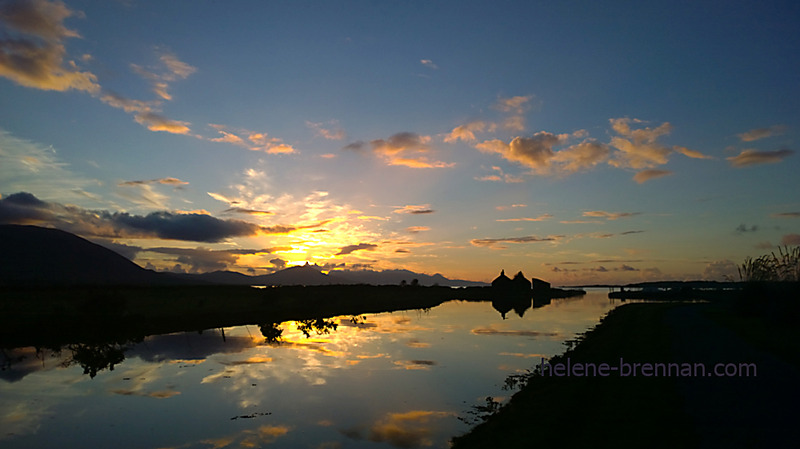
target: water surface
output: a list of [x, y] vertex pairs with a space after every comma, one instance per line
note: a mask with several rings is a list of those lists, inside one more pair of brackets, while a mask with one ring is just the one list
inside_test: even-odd
[[450, 301], [433, 309], [329, 318], [315, 329], [296, 322], [280, 323], [281, 338], [278, 343], [268, 342], [258, 324], [190, 333], [149, 336], [141, 342], [103, 347], [101, 352], [116, 363], [88, 373], [74, 358], [86, 360], [85, 348], [75, 344], [58, 352], [28, 348], [5, 349], [0, 381], [0, 445], [5, 448], [55, 447], [174, 448], [304, 447], [313, 448], [448, 447], [449, 438], [467, 431], [472, 406], [484, 404], [488, 395], [501, 402], [512, 393], [501, 389], [506, 376], [532, 368], [542, 358], [564, 352], [564, 342], [597, 323], [598, 319], [617, 304], [607, 299], [605, 291], [594, 291], [581, 298], [553, 300], [548, 306], [526, 310], [522, 316], [510, 310], [504, 317], [487, 302]]

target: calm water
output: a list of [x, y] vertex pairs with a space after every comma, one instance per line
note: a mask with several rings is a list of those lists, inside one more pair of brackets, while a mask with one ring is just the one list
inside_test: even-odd
[[501, 388], [506, 377], [537, 365], [542, 357], [564, 352], [563, 342], [592, 326], [614, 305], [603, 291], [595, 291], [582, 298], [555, 300], [545, 307], [527, 310], [522, 317], [512, 311], [503, 319], [489, 302], [448, 302], [435, 309], [331, 318], [338, 327], [327, 334], [311, 331], [308, 338], [294, 322], [281, 323], [282, 343], [268, 344], [257, 325], [149, 337], [123, 351], [125, 359], [111, 370], [101, 370], [92, 378], [78, 365], [70, 363], [72, 350], [38, 353], [32, 348], [4, 349], [6, 361], [14, 361], [0, 373], [0, 448], [205, 448], [296, 447], [321, 449], [399, 447], [448, 447], [448, 438], [466, 432], [469, 426], [457, 418], [469, 418], [472, 406], [485, 404], [487, 395], [503, 401], [511, 394]]

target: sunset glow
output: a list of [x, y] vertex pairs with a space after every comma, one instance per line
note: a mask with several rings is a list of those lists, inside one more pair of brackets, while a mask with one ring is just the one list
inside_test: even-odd
[[310, 262], [325, 269], [403, 269], [477, 281], [490, 281], [501, 269], [546, 279], [557, 285], [643, 281], [736, 278], [736, 263], [797, 241], [800, 233], [800, 160], [796, 154], [800, 121], [798, 6], [793, 2], [694, 2], [690, 4], [599, 2], [262, 2], [112, 2], [11, 0], [0, 3], [0, 221], [64, 229], [117, 251], [144, 267], [181, 272], [235, 271], [259, 275]]

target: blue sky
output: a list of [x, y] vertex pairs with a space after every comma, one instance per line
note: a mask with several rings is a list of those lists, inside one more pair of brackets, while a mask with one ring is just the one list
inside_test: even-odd
[[475, 280], [490, 280], [501, 268], [565, 284], [735, 277], [735, 263], [800, 241], [800, 208], [797, 148], [800, 90], [797, 80], [800, 7], [794, 2], [266, 2], [36, 1], [0, 1], [0, 221], [60, 227], [121, 251], [142, 265], [164, 270], [209, 271], [222, 268], [260, 274], [305, 261], [335, 268], [403, 268]]

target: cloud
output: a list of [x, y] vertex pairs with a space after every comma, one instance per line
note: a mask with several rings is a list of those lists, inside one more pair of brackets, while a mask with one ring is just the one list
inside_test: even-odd
[[184, 79], [196, 71], [194, 67], [178, 59], [174, 54], [162, 51], [159, 57], [160, 64], [153, 68], [144, 68], [136, 64], [131, 64], [131, 69], [140, 76], [150, 82], [153, 91], [158, 99], [146, 101], [130, 99], [114, 92], [106, 91], [100, 96], [100, 100], [111, 106], [133, 114], [135, 121], [152, 131], [186, 135], [190, 133], [189, 122], [170, 119], [162, 115], [161, 108], [163, 102], [172, 100], [172, 96], [167, 91], [170, 83], [179, 79]]
[[543, 214], [538, 217], [532, 218], [529, 217], [517, 218], [498, 219], [494, 221], [501, 222], [535, 222], [544, 221], [553, 218], [553, 215], [549, 214]]
[[406, 232], [413, 234], [416, 234], [422, 232], [431, 230], [430, 229], [430, 227], [424, 226], [413, 226], [406, 228]]
[[789, 246], [793, 246], [800, 245], [800, 234], [787, 234], [782, 237], [781, 241], [781, 245]]
[[46, 146], [26, 140], [19, 139], [0, 129], [0, 192], [12, 192], [26, 190], [42, 195], [53, 196], [72, 201], [84, 201], [89, 200], [97, 201], [97, 196], [83, 190], [99, 183], [98, 181], [82, 177], [75, 174], [69, 169], [69, 165], [61, 161], [57, 156], [56, 150], [51, 146]]
[[641, 214], [638, 212], [618, 212], [596, 211], [586, 211], [588, 212], [583, 212], [582, 216], [589, 217], [593, 217], [604, 218], [608, 220], [616, 220], [622, 218], [627, 218]]
[[547, 132], [541, 131], [529, 138], [517, 137], [507, 144], [502, 141], [497, 139], [477, 144], [476, 148], [485, 153], [497, 153], [507, 160], [519, 163], [530, 168], [535, 172], [540, 173], [547, 173], [549, 170], [550, 163], [554, 155], [553, 147], [563, 142], [564, 138]]
[[459, 140], [464, 141], [476, 141], [475, 132], [482, 132], [490, 126], [486, 122], [480, 121], [475, 121], [454, 128], [444, 139], [444, 142], [453, 143]]
[[691, 158], [698, 159], [713, 159], [713, 157], [704, 154], [698, 151], [689, 149], [685, 147], [679, 146], [673, 146], [673, 150], [678, 153]]
[[33, 0], [27, 1], [11, 0], [0, 5], [0, 20], [13, 34], [5, 32], [0, 40], [0, 75], [9, 79], [23, 86], [44, 90], [64, 91], [72, 89], [94, 93], [99, 92], [100, 88], [95, 75], [87, 71], [82, 71], [74, 61], [64, 62], [66, 51], [64, 43], [67, 39], [80, 37], [78, 33], [65, 27], [63, 21], [69, 17], [82, 15], [71, 10], [61, 1], [50, 2], [43, 0]]
[[554, 242], [560, 240], [564, 236], [556, 236], [540, 237], [531, 235], [533, 236], [514, 237], [496, 238], [473, 239], [469, 242], [474, 246], [496, 248], [498, 249], [505, 248], [502, 243], [524, 244], [531, 243]]
[[[452, 412], [445, 412], [416, 410], [402, 413], [390, 413], [372, 425], [369, 430], [368, 439], [373, 442], [384, 443], [400, 448], [415, 448], [433, 445], [432, 437], [434, 425], [431, 421], [452, 416]], [[359, 430], [351, 430], [344, 434], [355, 439], [363, 439]]]
[[170, 82], [180, 79], [185, 79], [198, 69], [186, 63], [179, 60], [174, 54], [162, 51], [159, 56], [160, 66], [152, 68], [144, 68], [136, 64], [131, 64], [131, 69], [143, 78], [150, 81], [153, 91], [157, 96], [163, 100], [169, 101], [173, 98], [167, 91]]
[[170, 177], [165, 178], [159, 178], [157, 179], [143, 180], [125, 181], [118, 184], [120, 186], [133, 186], [137, 185], [160, 184], [171, 185], [175, 186], [188, 185], [189, 183], [176, 178]]
[[782, 134], [786, 131], [786, 126], [782, 125], [774, 125], [767, 128], [759, 128], [750, 130], [744, 133], [738, 134], [736, 135], [744, 142], [750, 142]]
[[[370, 141], [373, 153], [385, 160], [390, 165], [404, 166], [414, 168], [440, 168], [451, 167], [456, 164], [432, 160], [426, 155], [432, 151], [429, 145], [431, 140], [430, 136], [423, 136], [409, 132], [403, 132], [392, 135], [387, 139], [378, 139]], [[355, 144], [350, 144], [346, 148], [359, 150], [362, 148], [350, 147]]]
[[503, 182], [508, 183], [517, 183], [524, 182], [524, 178], [506, 173], [502, 169], [501, 167], [493, 166], [492, 170], [494, 174], [476, 177], [474, 179], [481, 181]]
[[[269, 211], [252, 209], [236, 207], [231, 208], [227, 209], [222, 213], [239, 213], [252, 215], [259, 216], [263, 216], [274, 215], [274, 212]], [[225, 198], [220, 196], [220, 198], [215, 199]]]
[[800, 218], [800, 212], [782, 212], [784, 213], [780, 213], [772, 214], [771, 217], [780, 218]]
[[540, 131], [529, 137], [516, 137], [509, 144], [497, 139], [482, 142], [475, 145], [478, 150], [483, 152], [500, 154], [506, 160], [518, 163], [531, 169], [532, 173], [543, 175], [554, 173], [570, 174], [593, 167], [605, 161], [610, 153], [610, 149], [607, 145], [591, 140], [587, 140], [581, 143], [556, 151], [556, 147], [566, 144], [569, 139], [584, 134], [582, 133], [556, 135], [545, 131]]
[[355, 245], [349, 245], [342, 248], [340, 250], [336, 255], [337, 256], [350, 254], [356, 251], [362, 250], [366, 250], [371, 251], [377, 249], [378, 245], [366, 243], [362, 243]]
[[650, 180], [671, 175], [675, 172], [667, 170], [648, 169], [636, 173], [633, 178], [635, 182], [641, 184]]
[[208, 126], [216, 130], [220, 136], [215, 138], [205, 138], [209, 141], [237, 145], [252, 151], [261, 151], [270, 154], [290, 154], [297, 153], [297, 150], [292, 146], [283, 142], [281, 138], [269, 137], [268, 133], [260, 132], [256, 132], [244, 129], [233, 129], [225, 125], [217, 124], [209, 124]]
[[310, 128], [314, 130], [316, 134], [328, 140], [343, 140], [345, 137], [345, 133], [343, 129], [339, 128], [338, 122], [334, 120], [327, 123], [314, 123], [306, 120], [306, 125]]
[[208, 272], [220, 270], [224, 270], [231, 266], [235, 265], [238, 258], [242, 255], [266, 254], [273, 251], [270, 249], [242, 249], [214, 250], [203, 248], [184, 248], [154, 247], [141, 249], [139, 252], [149, 252], [177, 256], [174, 261], [190, 267], [189, 272]]
[[750, 233], [758, 231], [758, 227], [757, 225], [753, 225], [749, 227], [748, 226], [744, 224], [740, 224], [735, 230], [735, 232], [739, 234], [746, 233]]
[[431, 209], [429, 203], [424, 205], [407, 205], [400, 208], [395, 209], [392, 213], [403, 214], [414, 214], [414, 215], [435, 213], [435, 210]]
[[619, 135], [612, 137], [610, 144], [616, 150], [609, 164], [618, 168], [651, 169], [667, 163], [670, 155], [675, 152], [696, 159], [710, 159], [712, 158], [698, 151], [679, 146], [667, 147], [656, 141], [661, 137], [667, 135], [672, 131], [671, 123], [665, 122], [655, 128], [645, 127], [634, 129], [630, 125], [645, 123], [641, 120], [625, 118], [610, 119], [612, 129]]
[[747, 149], [742, 151], [739, 155], [727, 158], [727, 159], [733, 167], [745, 167], [753, 165], [769, 163], [777, 163], [794, 154], [794, 150], [785, 149], [770, 151], [762, 151], [750, 149]]
[[151, 131], [161, 131], [176, 134], [189, 134], [191, 130], [189, 127], [190, 123], [188, 122], [169, 119], [155, 112], [148, 111], [139, 113], [134, 116], [136, 122], [144, 126]]
[[327, 222], [320, 222], [305, 226], [285, 225], [262, 226], [239, 220], [223, 220], [204, 214], [192, 213], [184, 214], [165, 211], [152, 212], [146, 215], [136, 215], [125, 212], [111, 212], [103, 210], [90, 210], [40, 200], [30, 193], [19, 192], [0, 199], [0, 224], [34, 224], [54, 227], [83, 236], [114, 238], [154, 238], [214, 243], [233, 237], [253, 236], [260, 234], [284, 234], [303, 229], [309, 229], [322, 226]]
[[516, 96], [508, 98], [499, 98], [497, 102], [493, 106], [494, 109], [504, 112], [518, 114], [522, 114], [530, 108], [530, 101], [534, 98], [532, 94], [528, 96]]
[[620, 136], [613, 136], [610, 145], [617, 149], [610, 164], [616, 167], [627, 167], [635, 169], [648, 169], [660, 165], [666, 164], [672, 150], [656, 142], [659, 137], [670, 133], [672, 127], [667, 121], [655, 128], [646, 127], [633, 130], [630, 126], [631, 122], [640, 123], [642, 121], [623, 118], [610, 120], [613, 130]]
[[432, 60], [426, 59], [421, 59], [420, 62], [423, 66], [430, 68], [435, 70], [439, 68]]

